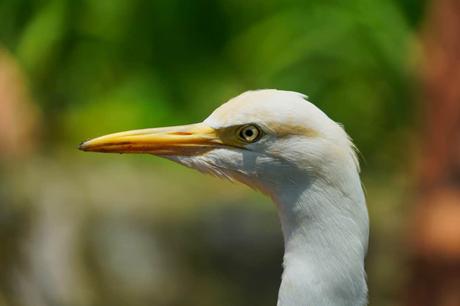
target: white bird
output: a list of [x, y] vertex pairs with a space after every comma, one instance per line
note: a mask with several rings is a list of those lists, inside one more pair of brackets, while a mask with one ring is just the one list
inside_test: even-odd
[[136, 130], [107, 135], [81, 143], [80, 149], [86, 151], [127, 153], [148, 153], [164, 157], [199, 171], [238, 181], [257, 189], [271, 197], [277, 207], [283, 233], [285, 250], [283, 264], [284, 268], [278, 298], [278, 306], [361, 306], [367, 304], [367, 290], [364, 261], [367, 250], [369, 230], [368, 214], [359, 174], [359, 166], [354, 146], [343, 128], [306, 99], [304, 95], [294, 92], [267, 89], [246, 92], [230, 100], [218, 108], [201, 123], [182, 126]]

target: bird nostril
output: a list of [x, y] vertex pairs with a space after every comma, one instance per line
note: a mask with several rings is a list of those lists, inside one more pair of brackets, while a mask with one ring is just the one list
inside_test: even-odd
[[168, 133], [171, 135], [192, 135], [192, 134], [191, 132], [179, 131], [178, 132], [174, 132]]

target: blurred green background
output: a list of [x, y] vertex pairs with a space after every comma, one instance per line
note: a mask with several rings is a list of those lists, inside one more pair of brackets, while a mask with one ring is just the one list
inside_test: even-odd
[[114, 131], [198, 122], [226, 100], [246, 90], [261, 88], [276, 88], [302, 92], [336, 121], [343, 123], [361, 151], [364, 183], [366, 187], [372, 226], [370, 248], [367, 263], [371, 305], [402, 305], [402, 289], [406, 280], [405, 221], [409, 191], [412, 186], [411, 165], [418, 122], [417, 72], [420, 60], [418, 33], [424, 19], [425, 2], [418, 0], [326, 0], [253, 1], [221, 0], [169, 1], [121, 0], [0, 0], [0, 138], [0, 305], [222, 305], [275, 305], [281, 270], [282, 240], [275, 209], [269, 200], [245, 187], [218, 180], [151, 156], [87, 154], [77, 151], [79, 141]]

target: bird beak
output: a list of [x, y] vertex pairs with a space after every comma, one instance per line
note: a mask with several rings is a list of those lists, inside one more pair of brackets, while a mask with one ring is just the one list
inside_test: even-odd
[[158, 155], [193, 155], [199, 152], [207, 151], [223, 144], [216, 130], [202, 123], [180, 126], [135, 130], [111, 134], [92, 139], [84, 142], [80, 144], [79, 149], [85, 151], [115, 153], [148, 153]]

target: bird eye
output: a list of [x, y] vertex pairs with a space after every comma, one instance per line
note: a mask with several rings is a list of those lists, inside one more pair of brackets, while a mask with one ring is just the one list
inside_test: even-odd
[[262, 134], [260, 130], [257, 126], [253, 125], [246, 125], [242, 127], [241, 127], [239, 131], [239, 136], [241, 140], [248, 143], [252, 143], [258, 140]]

